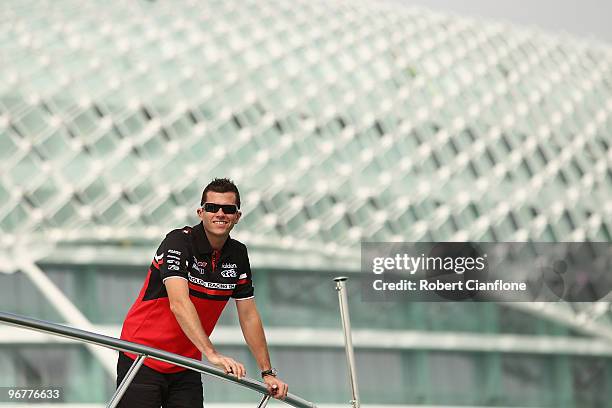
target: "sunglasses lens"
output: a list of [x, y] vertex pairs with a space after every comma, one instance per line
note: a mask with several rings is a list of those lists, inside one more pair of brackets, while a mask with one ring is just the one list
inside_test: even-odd
[[222, 209], [225, 214], [235, 214], [237, 211], [237, 207], [234, 205], [223, 205], [212, 203], [205, 203], [204, 206], [204, 210], [207, 212], [213, 213], [217, 213], [219, 209]]
[[235, 205], [224, 205], [220, 207], [222, 208], [224, 213], [227, 214], [235, 214], [237, 211], [237, 209]]
[[216, 213], [219, 209], [221, 207], [213, 203], [205, 203], [204, 208], [205, 212]]

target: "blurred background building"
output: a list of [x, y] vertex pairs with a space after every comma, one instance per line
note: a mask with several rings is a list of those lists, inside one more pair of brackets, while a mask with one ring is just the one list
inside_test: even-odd
[[[322, 406], [347, 403], [349, 394], [337, 301], [332, 276], [358, 274], [360, 240], [391, 241], [611, 241], [612, 226], [612, 47], [605, 43], [409, 7], [396, 2], [352, 1], [140, 1], [134, 2], [10, 1], [0, 4], [0, 275], [0, 309], [117, 336], [124, 316], [137, 295], [155, 248], [168, 230], [197, 222], [195, 212], [203, 187], [215, 176], [231, 176], [241, 189], [244, 215], [233, 235], [249, 245], [259, 306], [266, 326], [273, 361], [295, 393]], [[551, 407], [605, 407], [612, 397], [612, 328], [608, 302], [583, 304], [367, 303], [348, 281], [361, 394], [365, 405]], [[100, 406], [113, 394], [115, 353], [0, 325], [0, 386], [62, 385], [72, 407]], [[257, 370], [244, 344], [231, 303], [212, 337], [224, 352], [244, 361], [253, 377]], [[254, 405], [258, 396], [215, 380], [205, 380], [206, 401], [222, 406]]]

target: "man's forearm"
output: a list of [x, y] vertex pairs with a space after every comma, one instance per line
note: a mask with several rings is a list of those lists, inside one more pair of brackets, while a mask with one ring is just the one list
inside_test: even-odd
[[171, 303], [170, 307], [181, 328], [186, 335], [199, 350], [206, 356], [214, 352], [216, 352], [209, 338], [202, 327], [200, 320], [194, 305], [189, 301]]
[[[270, 362], [269, 353], [261, 319], [257, 310], [254, 299], [250, 298], [251, 299], [237, 300], [236, 304], [241, 328], [245, 339], [261, 371], [272, 369]], [[288, 389], [288, 385], [274, 375], [267, 375], [262, 378], [270, 393], [275, 398], [284, 399], [287, 395]]]
[[240, 322], [241, 328], [245, 339], [261, 371], [270, 369], [271, 367], [268, 349], [264, 331], [260, 317], [258, 313], [253, 313], [239, 320]]

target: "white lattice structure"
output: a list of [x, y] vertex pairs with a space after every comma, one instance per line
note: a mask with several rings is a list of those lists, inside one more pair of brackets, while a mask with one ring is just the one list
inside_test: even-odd
[[109, 6], [106, 2], [51, 1], [27, 3], [12, 1], [2, 3], [0, 86], [0, 224], [4, 249], [25, 238], [48, 242], [156, 238], [170, 227], [190, 223], [202, 187], [212, 176], [230, 175], [243, 190], [245, 216], [239, 234], [247, 242], [287, 248], [318, 248], [334, 253], [343, 247], [353, 248], [362, 239], [388, 240], [459, 239], [484, 240], [610, 240], [611, 214], [612, 50], [608, 47], [404, 7], [392, 3], [361, 2], [263, 1], [158, 3], [140, 2]]

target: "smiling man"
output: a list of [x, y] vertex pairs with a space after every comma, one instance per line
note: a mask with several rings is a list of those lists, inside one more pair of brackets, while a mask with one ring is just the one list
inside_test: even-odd
[[[232, 358], [219, 353], [208, 338], [230, 297], [235, 299], [241, 328], [247, 343], [261, 371], [261, 375], [273, 397], [283, 399], [287, 396], [288, 385], [276, 377], [276, 370], [272, 368], [261, 320], [255, 304], [251, 271], [246, 246], [230, 237], [229, 233], [241, 217], [239, 191], [232, 181], [225, 179], [214, 179], [204, 190], [197, 214], [201, 222], [197, 225], [171, 231], [161, 243], [155, 255], [140, 293], [124, 321], [121, 338], [196, 359], [204, 357], [214, 365], [239, 378], [246, 374], [244, 366]], [[150, 359], [146, 359], [118, 406], [134, 408], [153, 408], [203, 407], [203, 391], [200, 374], [172, 364]], [[117, 368], [117, 386], [122, 381], [135, 358], [134, 354], [120, 353]]]

